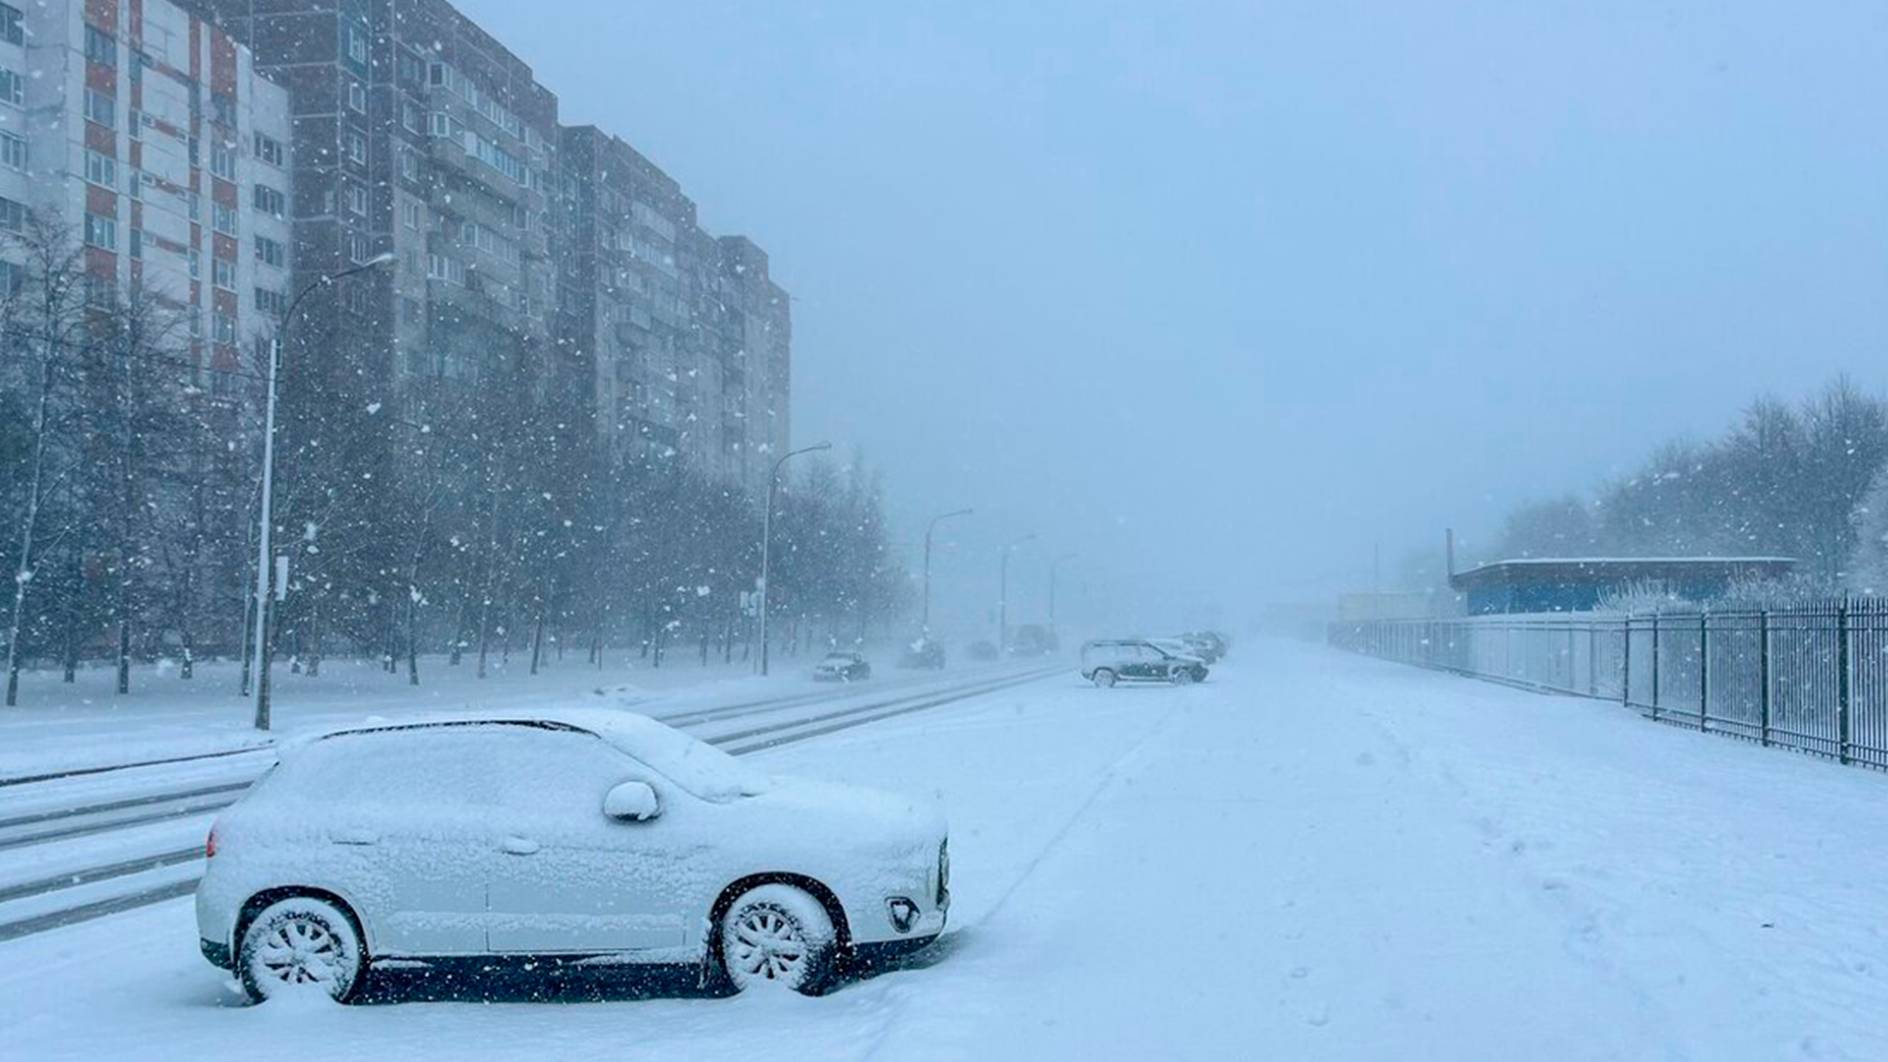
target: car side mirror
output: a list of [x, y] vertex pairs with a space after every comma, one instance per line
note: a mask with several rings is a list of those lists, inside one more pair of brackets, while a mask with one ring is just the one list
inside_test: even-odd
[[610, 789], [604, 798], [603, 813], [613, 819], [638, 822], [651, 820], [659, 816], [661, 810], [656, 791], [646, 782], [632, 780], [621, 783]]

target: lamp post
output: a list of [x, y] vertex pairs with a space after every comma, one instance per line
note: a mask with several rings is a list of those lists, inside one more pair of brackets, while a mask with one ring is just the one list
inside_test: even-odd
[[780, 471], [783, 465], [790, 459], [801, 454], [832, 449], [829, 441], [788, 452], [775, 461], [770, 472], [764, 517], [762, 543], [762, 570], [760, 582], [759, 621], [759, 635], [761, 643], [760, 674], [765, 677], [769, 672], [768, 615], [769, 597], [771, 525]]
[[1010, 554], [1018, 546], [1038, 538], [1037, 533], [1030, 533], [1007, 544], [1002, 548], [1000, 572], [999, 621], [999, 632], [998, 653], [1000, 657], [1007, 652], [1008, 635], [1007, 614], [1007, 576]]
[[1048, 609], [1049, 630], [1052, 636], [1059, 637], [1056, 625], [1057, 582], [1057, 575], [1059, 566], [1067, 561], [1075, 559], [1076, 553], [1066, 553], [1054, 559], [1050, 566]]
[[269, 636], [269, 602], [271, 585], [272, 521], [273, 484], [278, 384], [284, 347], [283, 338], [301, 301], [317, 288], [332, 285], [340, 279], [396, 261], [397, 256], [391, 252], [384, 252], [362, 264], [318, 278], [303, 288], [288, 305], [271, 341], [268, 370], [258, 544], [257, 576], [255, 594], [256, 624], [253, 669], [255, 676], [255, 729], [268, 730], [271, 724], [271, 706]]
[[931, 590], [931, 566], [933, 534], [936, 527], [942, 520], [974, 514], [970, 507], [934, 516], [927, 526], [924, 543], [923, 593], [922, 620], [922, 632], [927, 641], [929, 637], [929, 617]]

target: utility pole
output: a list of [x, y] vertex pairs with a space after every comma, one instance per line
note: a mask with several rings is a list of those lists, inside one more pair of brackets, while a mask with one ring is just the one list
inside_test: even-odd
[[832, 447], [828, 441], [788, 452], [773, 463], [770, 473], [764, 517], [762, 541], [762, 570], [760, 582], [759, 619], [759, 636], [761, 644], [760, 663], [760, 675], [769, 675], [769, 653], [768, 628], [771, 526], [781, 467], [790, 459], [804, 453], [828, 450]]
[[1075, 559], [1076, 555], [1072, 553], [1066, 553], [1054, 559], [1050, 566], [1050, 572], [1048, 606], [1049, 629], [1052, 637], [1056, 637], [1059, 642], [1059, 633], [1057, 629], [1057, 577], [1059, 566], [1064, 562]]
[[1008, 643], [1007, 600], [1008, 569], [1010, 553], [1018, 546], [1038, 538], [1037, 534], [1032, 532], [1007, 544], [1002, 548], [1000, 570], [999, 627], [998, 653], [1000, 658], [1007, 653]]
[[923, 596], [921, 629], [924, 637], [928, 640], [930, 631], [929, 624], [931, 593], [931, 563], [933, 543], [933, 534], [938, 523], [944, 520], [956, 517], [972, 515], [974, 511], [970, 507], [934, 516], [928, 524], [924, 541]]
[[384, 252], [361, 265], [319, 278], [305, 286], [290, 303], [271, 341], [267, 380], [256, 590], [256, 634], [252, 667], [255, 677], [255, 729], [270, 730], [271, 712], [269, 606], [272, 570], [272, 513], [278, 385], [284, 350], [283, 338], [292, 322], [295, 309], [305, 297], [317, 288], [331, 285], [340, 279], [396, 261], [397, 256], [391, 252]]

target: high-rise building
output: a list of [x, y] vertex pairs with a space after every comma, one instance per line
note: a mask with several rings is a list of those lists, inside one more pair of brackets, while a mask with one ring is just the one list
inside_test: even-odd
[[356, 351], [365, 372], [392, 385], [480, 379], [492, 356], [519, 344], [542, 351], [547, 381], [584, 405], [598, 445], [615, 457], [670, 456], [717, 478], [754, 487], [756, 457], [785, 446], [788, 435], [790, 313], [788, 296], [769, 277], [766, 253], [746, 239], [710, 236], [677, 182], [619, 138], [592, 127], [560, 127], [557, 96], [537, 82], [530, 67], [444, 0], [184, 0], [215, 16], [290, 93], [295, 164], [293, 213], [297, 268], [310, 278], [391, 250], [399, 260], [392, 271], [346, 287], [348, 313], [333, 348]]
[[[260, 340], [273, 328], [288, 287], [291, 237], [286, 206], [290, 183], [286, 92], [256, 72], [250, 55], [225, 32], [166, 0], [17, 0], [0, 4], [0, 227], [19, 233], [36, 213], [83, 242], [83, 266], [90, 282], [121, 296], [132, 293], [186, 317], [190, 353], [206, 390], [233, 392], [242, 346]], [[9, 282], [18, 262], [0, 262]]]
[[769, 277], [766, 253], [744, 237], [713, 238], [698, 224], [695, 205], [674, 180], [623, 140], [590, 126], [563, 128], [563, 327], [561, 339], [572, 363], [589, 377], [598, 442], [619, 458], [676, 456], [716, 478], [754, 488], [756, 458], [786, 444], [790, 328], [789, 298]]
[[549, 345], [555, 300], [550, 199], [556, 162], [557, 98], [535, 81], [531, 68], [443, 0], [192, 0], [255, 51], [257, 68], [284, 84], [290, 94], [295, 162], [294, 224], [299, 268], [308, 276], [346, 268], [390, 250], [398, 257], [394, 269], [346, 287], [346, 323], [338, 344], [358, 354], [364, 371], [395, 385], [414, 379], [477, 380], [491, 357], [509, 343]]

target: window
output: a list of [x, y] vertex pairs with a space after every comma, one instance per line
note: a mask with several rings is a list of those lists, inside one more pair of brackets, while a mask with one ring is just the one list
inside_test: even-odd
[[12, 133], [0, 132], [0, 164], [12, 169], [24, 171], [28, 164], [27, 141], [22, 137]]
[[255, 239], [255, 258], [259, 261], [274, 267], [284, 267], [286, 263], [285, 247], [281, 242], [257, 235]]
[[201, 258], [200, 253], [197, 249], [192, 249], [188, 252], [189, 272], [190, 279], [200, 279], [200, 264]]
[[234, 262], [221, 258], [212, 257], [212, 270], [213, 284], [217, 289], [235, 291], [235, 266]]
[[367, 63], [368, 51], [366, 34], [356, 26], [351, 25], [347, 27], [346, 42], [346, 53], [348, 58], [355, 63], [363, 64]]
[[451, 88], [454, 82], [453, 71], [450, 66], [441, 62], [434, 62], [429, 65], [428, 82], [429, 86]]
[[85, 54], [88, 60], [108, 66], [117, 66], [117, 50], [115, 38], [89, 23], [85, 27]]
[[346, 192], [346, 199], [349, 210], [356, 214], [365, 215], [368, 211], [368, 196], [367, 189], [360, 185], [350, 185]]
[[356, 112], [365, 113], [366, 109], [366, 93], [363, 85], [359, 82], [349, 81], [347, 85], [347, 96], [348, 106]]
[[10, 4], [0, 3], [0, 40], [17, 45], [24, 44], [23, 12]]
[[215, 176], [231, 181], [235, 180], [236, 160], [236, 152], [234, 144], [222, 143], [214, 143], [211, 152], [211, 171]]
[[24, 103], [24, 78], [16, 72], [0, 67], [0, 103], [6, 103], [21, 107]]
[[233, 236], [238, 233], [238, 215], [236, 209], [216, 202], [212, 207], [213, 228], [219, 233]]
[[140, 140], [142, 127], [146, 120], [145, 116], [138, 110], [133, 109], [128, 112], [127, 135], [132, 141]]
[[408, 131], [415, 134], [422, 134], [424, 130], [424, 124], [421, 111], [416, 105], [409, 101], [402, 101], [402, 125]]
[[128, 244], [130, 257], [134, 259], [141, 259], [143, 255], [143, 237], [142, 230], [133, 228], [128, 231]]
[[360, 134], [350, 132], [347, 137], [347, 145], [348, 155], [351, 160], [358, 163], [364, 163], [367, 157], [365, 137]]
[[236, 339], [236, 322], [234, 317], [219, 312], [213, 315], [213, 340], [218, 343], [227, 344], [233, 344]]
[[272, 289], [258, 286], [254, 291], [256, 309], [261, 312], [271, 317], [279, 318], [285, 311], [287, 298], [282, 292]]
[[406, 228], [417, 230], [422, 227], [422, 209], [418, 203], [407, 201], [402, 201], [401, 206], [402, 221]]
[[410, 325], [419, 324], [421, 317], [421, 303], [414, 298], [403, 296], [399, 299], [402, 323]]
[[89, 245], [107, 250], [116, 250], [116, 220], [87, 212], [84, 221], [84, 242]]
[[423, 84], [425, 80], [426, 66], [425, 61], [416, 53], [403, 48], [396, 53], [396, 74], [399, 81], [416, 85]]
[[284, 152], [283, 145], [278, 141], [257, 131], [254, 136], [254, 156], [260, 161], [272, 166], [280, 167], [284, 166]]
[[254, 186], [253, 205], [258, 212], [278, 218], [284, 217], [286, 209], [286, 198], [284, 193], [277, 189], [259, 183]]
[[347, 245], [351, 262], [360, 263], [367, 261], [372, 255], [370, 242], [367, 236], [356, 233], [352, 233], [347, 236]]
[[115, 127], [116, 102], [115, 97], [101, 93], [92, 89], [86, 89], [84, 97], [84, 118], [107, 128]]
[[115, 189], [116, 185], [116, 163], [114, 159], [88, 149], [84, 156], [86, 180], [92, 184]]
[[200, 338], [202, 334], [202, 315], [201, 310], [193, 308], [189, 316], [189, 333], [194, 338]]
[[410, 148], [402, 147], [399, 152], [401, 173], [404, 178], [411, 180], [417, 180], [419, 175], [419, 169], [417, 153]]
[[212, 111], [214, 120], [221, 124], [234, 127], [237, 123], [236, 102], [235, 97], [225, 93], [212, 93]]
[[0, 259], [0, 296], [10, 296], [18, 294], [24, 286], [25, 280], [25, 271], [23, 267]]
[[0, 197], [0, 229], [11, 232], [18, 233], [23, 231], [27, 217], [27, 211], [23, 204], [13, 200]]
[[128, 197], [134, 201], [142, 201], [142, 188], [145, 180], [144, 175], [139, 171], [133, 170], [128, 173], [126, 191]]

